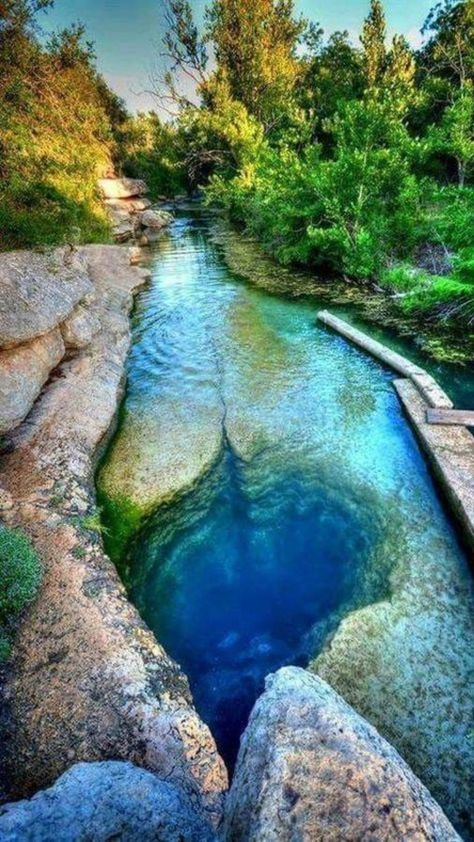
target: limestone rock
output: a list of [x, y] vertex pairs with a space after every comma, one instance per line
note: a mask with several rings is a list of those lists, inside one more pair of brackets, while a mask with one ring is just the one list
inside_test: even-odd
[[227, 842], [297, 842], [364, 840], [453, 842], [459, 838], [438, 805], [395, 750], [324, 681], [300, 668], [287, 666], [267, 679], [265, 692], [257, 702], [242, 740], [234, 779], [227, 804], [224, 837]]
[[65, 345], [70, 349], [82, 349], [88, 346], [94, 336], [100, 329], [100, 322], [97, 316], [91, 310], [90, 308], [80, 303], [73, 312], [61, 325], [61, 331]]
[[120, 199], [108, 199], [104, 201], [109, 210], [113, 210], [126, 212], [129, 214], [134, 214], [146, 210], [152, 206], [152, 202], [148, 199], [141, 197], [136, 198]]
[[190, 802], [178, 788], [127, 762], [111, 761], [95, 763], [79, 763], [68, 770], [50, 789], [40, 792], [30, 800], [9, 804], [0, 808], [0, 839], [4, 842], [17, 842], [21, 839], [28, 839], [34, 842], [85, 842], [92, 839], [98, 842], [113, 839], [132, 842], [139, 839], [145, 842], [210, 842], [216, 838], [208, 824], [195, 813]]
[[222, 420], [222, 408], [216, 395], [208, 394], [203, 402], [196, 393], [196, 400], [188, 407], [180, 408], [172, 398], [163, 397], [158, 412], [154, 400], [144, 407], [139, 418], [126, 415], [98, 478], [98, 484], [103, 500], [117, 512], [123, 512], [122, 541], [128, 537], [128, 532], [137, 527], [141, 519], [149, 515], [160, 505], [184, 490], [192, 487], [216, 462], [222, 450], [223, 443]]
[[133, 239], [135, 235], [135, 224], [132, 216], [112, 226], [112, 234], [113, 238], [116, 243], [124, 243]]
[[143, 196], [142, 195], [147, 193], [148, 189], [144, 181], [138, 179], [126, 178], [107, 178], [99, 180], [98, 184], [104, 198], [107, 199], [124, 199]]
[[59, 363], [64, 355], [65, 349], [60, 329], [55, 329], [35, 339], [31, 342], [12, 349], [0, 351], [0, 436], [15, 428], [27, 415], [40, 392], [50, 373]]
[[138, 246], [131, 246], [128, 251], [129, 257], [130, 265], [135, 266], [140, 265], [141, 261], [142, 261], [143, 255], [141, 248]]
[[78, 253], [72, 251], [68, 247], [54, 250], [50, 253], [42, 254], [30, 251], [16, 251], [0, 254], [0, 348], [11, 348], [31, 340], [50, 331], [66, 318], [80, 301], [93, 290], [85, 264]]
[[173, 216], [169, 212], [160, 210], [153, 210], [145, 210], [140, 216], [140, 223], [144, 228], [157, 229], [161, 229], [169, 225], [173, 220]]

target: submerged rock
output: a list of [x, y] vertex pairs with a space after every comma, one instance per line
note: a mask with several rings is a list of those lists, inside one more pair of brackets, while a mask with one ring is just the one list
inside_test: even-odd
[[185, 408], [163, 396], [157, 409], [155, 402], [143, 405], [140, 416], [134, 415], [125, 417], [98, 478], [98, 488], [102, 502], [106, 507], [108, 516], [114, 525], [109, 540], [109, 547], [118, 558], [128, 538], [139, 526], [143, 519], [177, 494], [190, 489], [212, 466], [218, 458], [223, 446], [222, 409], [218, 401], [203, 404], [196, 393], [196, 403]]
[[91, 840], [102, 842], [113, 839], [132, 842], [139, 839], [146, 842], [210, 842], [216, 838], [210, 826], [195, 812], [189, 799], [178, 788], [127, 762], [110, 761], [99, 763], [81, 763], [69, 768], [50, 789], [40, 792], [30, 800], [9, 804], [0, 808], [0, 839], [4, 842], [18, 842], [21, 838], [38, 842], [85, 842]]
[[287, 666], [267, 679], [265, 692], [257, 702], [242, 740], [235, 775], [226, 806], [223, 837], [228, 842], [300, 842], [352, 840], [414, 840], [436, 842], [454, 842], [459, 838], [438, 805], [395, 750], [326, 683], [302, 669]]
[[[335, 633], [311, 665], [311, 669], [328, 682], [393, 744], [440, 803], [454, 825], [460, 829], [472, 827], [472, 781], [474, 777], [474, 753], [472, 741], [472, 692], [474, 625], [474, 591], [471, 572], [453, 552], [453, 537], [448, 533], [444, 536], [434, 534], [431, 547], [424, 555], [409, 545], [392, 572], [390, 598], [356, 610], [343, 619]], [[435, 512], [426, 504], [424, 523], [412, 524], [412, 529], [427, 528], [434, 522]]]

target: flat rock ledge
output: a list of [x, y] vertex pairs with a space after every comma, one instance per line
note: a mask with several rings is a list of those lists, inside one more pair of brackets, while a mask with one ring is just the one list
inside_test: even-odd
[[50, 381], [24, 423], [10, 434], [1, 457], [0, 501], [7, 501], [2, 514], [6, 523], [26, 530], [44, 563], [44, 577], [40, 595], [24, 616], [14, 643], [12, 662], [4, 686], [3, 748], [7, 798], [23, 798], [52, 783], [75, 761], [127, 760], [157, 773], [164, 780], [180, 787], [199, 813], [218, 824], [228, 777], [209, 730], [194, 711], [186, 677], [157, 642], [129, 601], [114, 567], [103, 551], [95, 504], [93, 476], [101, 446], [106, 442], [123, 389], [125, 361], [130, 342], [129, 315], [133, 302], [132, 293], [146, 281], [144, 270], [130, 265], [129, 250], [120, 246], [86, 246], [79, 250], [95, 295], [94, 316], [101, 324], [88, 345], [64, 361], [54, 378]]
[[68, 246], [43, 253], [28, 251], [14, 251], [0, 255], [0, 435], [4, 435], [20, 424], [27, 415], [53, 370], [59, 365], [66, 353], [88, 345], [101, 325], [94, 315], [94, 292], [83, 251]]
[[213, 842], [216, 838], [212, 828], [195, 811], [186, 795], [175, 786], [156, 777], [149, 772], [125, 762], [110, 761], [99, 763], [82, 763], [74, 765], [48, 790], [40, 792], [30, 800], [17, 802], [0, 808], [0, 839], [4, 842], [15, 842], [26, 839], [39, 842], [107, 842], [112, 839], [133, 842]]
[[2, 253], [0, 257], [0, 349], [10, 349], [32, 340], [52, 330], [68, 317], [78, 303], [93, 291], [82, 250], [72, 250], [69, 246], [44, 253], [29, 251], [17, 251]]
[[448, 842], [460, 839], [438, 805], [395, 750], [324, 681], [300, 668], [287, 667], [268, 677], [265, 691], [256, 704], [242, 740], [234, 779], [226, 807], [223, 836], [226, 842], [300, 842], [354, 840], [375, 840]]

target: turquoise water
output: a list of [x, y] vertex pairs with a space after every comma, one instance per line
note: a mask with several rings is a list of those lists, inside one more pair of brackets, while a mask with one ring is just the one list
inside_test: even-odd
[[[134, 342], [129, 361], [127, 391], [119, 433], [107, 457], [109, 466], [125, 452], [134, 453], [126, 467], [124, 482], [147, 493], [161, 478], [146, 460], [153, 451], [169, 455], [162, 477], [172, 472], [174, 494], [165, 493], [119, 561], [131, 597], [162, 644], [188, 674], [197, 710], [210, 726], [226, 763], [232, 768], [243, 728], [266, 675], [285, 663], [306, 665], [349, 611], [391, 594], [390, 572], [404, 567], [414, 555], [434, 554], [440, 541], [448, 542], [450, 556], [464, 578], [466, 560], [440, 504], [424, 462], [390, 383], [394, 375], [340, 338], [316, 324], [317, 300], [270, 294], [233, 274], [225, 263], [221, 247], [209, 237], [207, 220], [202, 215], [177, 221], [152, 256], [153, 280], [138, 300], [134, 317]], [[196, 449], [202, 464], [189, 487], [189, 463], [196, 459]], [[460, 374], [458, 387], [464, 398], [469, 392], [468, 379]], [[145, 437], [148, 455], [142, 459], [137, 445]]]

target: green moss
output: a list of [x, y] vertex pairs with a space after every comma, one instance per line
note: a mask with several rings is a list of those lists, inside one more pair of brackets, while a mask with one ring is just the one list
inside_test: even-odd
[[0, 526], [0, 661], [8, 657], [9, 647], [9, 638], [15, 622], [24, 608], [35, 596], [40, 585], [42, 569], [39, 557], [26, 536], [20, 531]]
[[99, 486], [98, 493], [101, 506], [103, 524], [105, 524], [104, 539], [106, 550], [110, 558], [119, 566], [120, 562], [123, 557], [126, 546], [131, 537], [137, 532], [140, 527], [144, 517], [143, 510], [126, 497], [121, 495], [111, 498], [101, 491]]
[[101, 509], [99, 508], [93, 512], [85, 516], [73, 515], [69, 518], [71, 524], [80, 529], [100, 535], [106, 534], [108, 531], [104, 525], [101, 518]]
[[11, 646], [10, 641], [6, 633], [0, 627], [0, 665], [4, 663], [9, 659], [11, 651]]

